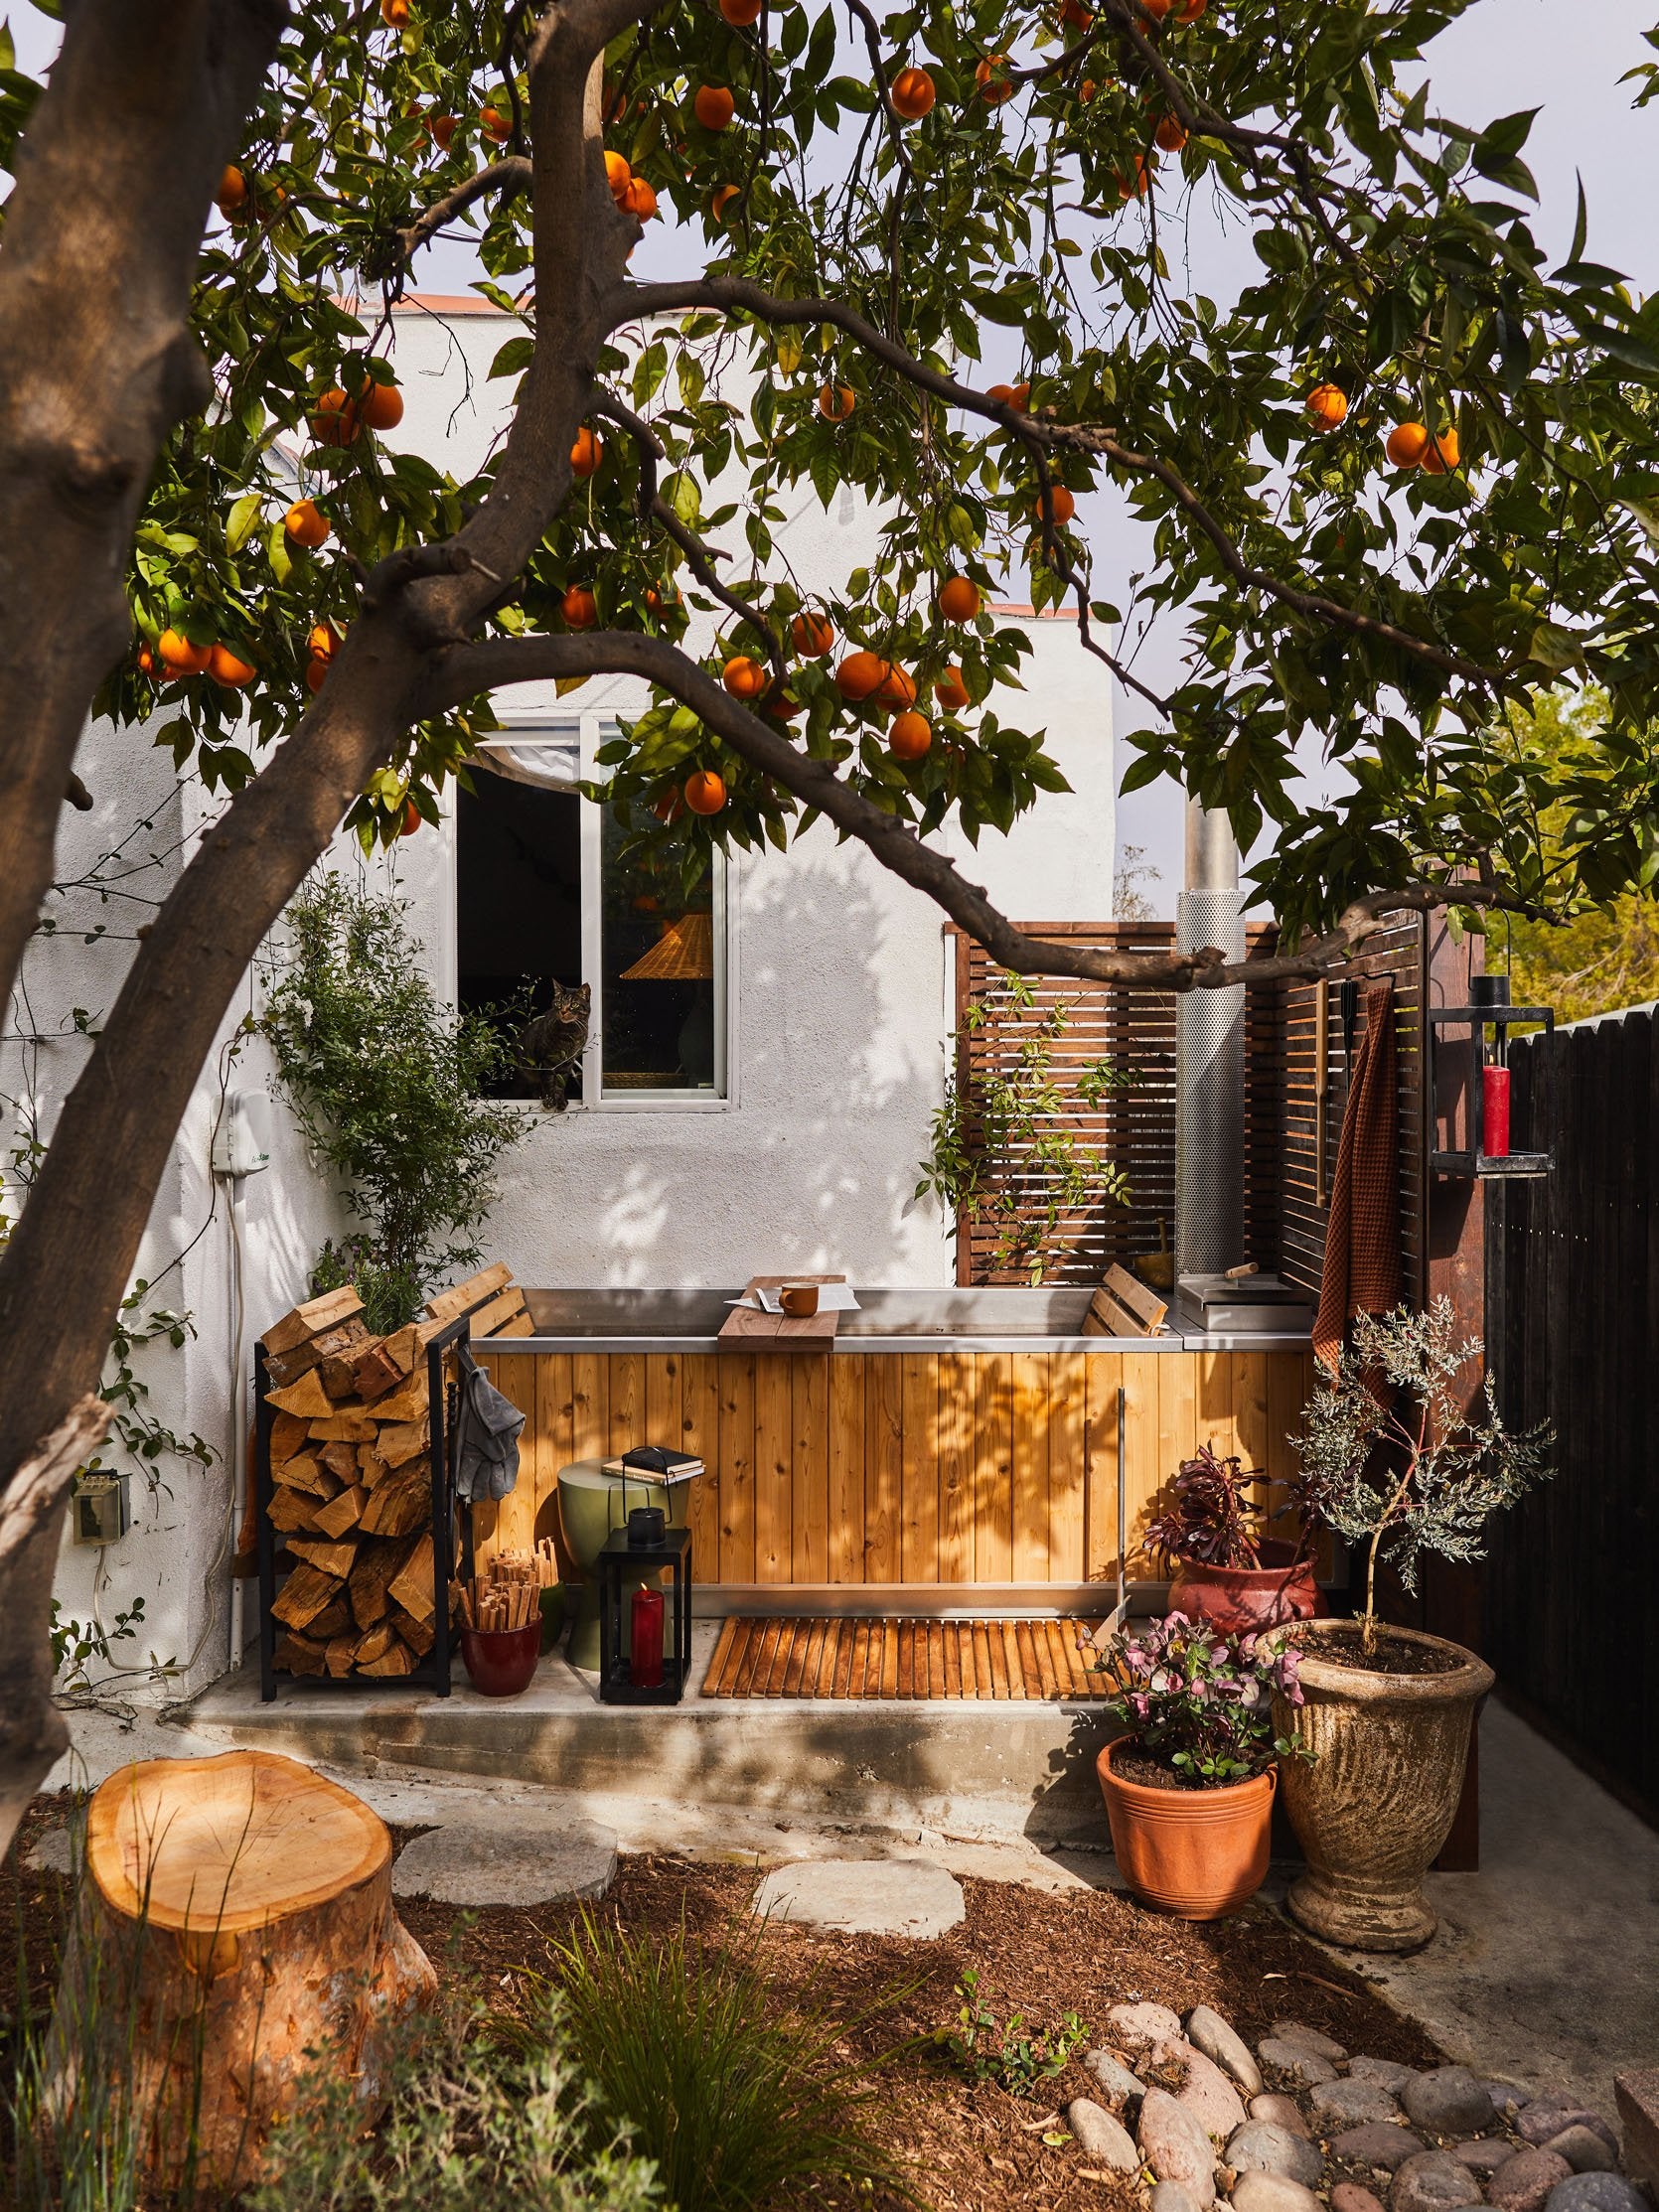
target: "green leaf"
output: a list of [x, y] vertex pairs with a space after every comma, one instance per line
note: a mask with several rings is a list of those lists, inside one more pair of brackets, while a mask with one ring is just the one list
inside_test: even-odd
[[263, 503], [263, 495], [256, 491], [244, 495], [234, 502], [230, 510], [226, 526], [226, 549], [232, 554], [240, 550], [252, 532]]

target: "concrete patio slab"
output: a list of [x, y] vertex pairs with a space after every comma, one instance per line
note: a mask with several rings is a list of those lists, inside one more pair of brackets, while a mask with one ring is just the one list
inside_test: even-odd
[[596, 1899], [604, 1896], [614, 1881], [619, 1862], [616, 1834], [591, 1822], [567, 1818], [551, 1823], [497, 1811], [494, 1818], [466, 1817], [429, 1830], [407, 1843], [393, 1863], [391, 1886], [395, 1897], [421, 1897], [460, 1906], [524, 1908], [561, 1898]]
[[774, 1868], [761, 1883], [754, 1899], [754, 1913], [840, 1933], [906, 1937], [921, 1940], [937, 1938], [966, 1919], [966, 1901], [960, 1884], [945, 1868], [915, 1859], [891, 1859], [881, 1862], [820, 1859]]

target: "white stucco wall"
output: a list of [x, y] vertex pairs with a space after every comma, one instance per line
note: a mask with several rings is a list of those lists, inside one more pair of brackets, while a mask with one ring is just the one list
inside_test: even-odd
[[[865, 1282], [927, 1284], [954, 1278], [952, 1244], [936, 1209], [911, 1197], [942, 1086], [953, 996], [950, 951], [938, 909], [820, 824], [790, 854], [737, 855], [730, 874], [730, 1099], [715, 1105], [578, 1107], [542, 1121], [501, 1165], [502, 1200], [482, 1241], [528, 1283], [725, 1284], [767, 1267], [840, 1269]], [[164, 1468], [160, 1487], [133, 1482], [133, 1533], [105, 1553], [66, 1546], [58, 1590], [66, 1612], [86, 1620], [145, 1598], [144, 1633], [116, 1655], [141, 1671], [114, 1684], [121, 1696], [175, 1697], [221, 1671], [228, 1653], [228, 1578], [221, 1556], [231, 1515], [231, 1377], [236, 1368], [234, 1226], [240, 1241], [244, 1359], [254, 1336], [300, 1295], [322, 1239], [346, 1226], [334, 1194], [282, 1108], [273, 1115], [273, 1166], [231, 1189], [212, 1177], [209, 1157], [223, 1081], [218, 1047], [196, 1088], [138, 1265], [168, 1304], [190, 1310], [196, 1333], [183, 1352], [152, 1351], [140, 1362], [158, 1418], [214, 1447], [214, 1470]], [[1072, 621], [1024, 618], [1035, 647], [1021, 718], [1042, 727], [1074, 789], [1006, 837], [940, 840], [1016, 920], [1098, 919], [1111, 913], [1116, 789], [1106, 671], [1081, 651]], [[429, 303], [396, 316], [392, 344], [408, 411], [393, 441], [469, 474], [501, 431], [513, 386], [486, 373], [513, 323], [497, 314], [435, 312]], [[58, 874], [73, 879], [144, 814], [155, 819], [143, 895], [164, 896], [212, 806], [174, 780], [143, 734], [93, 726], [78, 761], [97, 809], [64, 817]], [[47, 1131], [88, 1049], [73, 1032], [71, 1008], [106, 1009], [118, 988], [132, 945], [80, 940], [108, 912], [83, 892], [59, 905], [65, 935], [30, 949], [31, 1027], [50, 1041], [30, 1053], [13, 1032], [0, 1041], [0, 1089], [32, 1088]], [[401, 890], [439, 987], [454, 978], [453, 835], [448, 821], [369, 864], [343, 839], [330, 864]], [[829, 513], [802, 491], [783, 539], [802, 582], [829, 584], [869, 555], [876, 526], [868, 511], [838, 496]], [[595, 714], [637, 711], [642, 695], [624, 682], [595, 682], [562, 705]], [[233, 1089], [268, 1085], [269, 1055], [257, 1042], [244, 1047], [226, 1079]], [[501, 702], [518, 720], [553, 709], [551, 690]], [[221, 1048], [258, 995], [252, 975], [222, 1030]], [[151, 1656], [188, 1674], [148, 1685], [141, 1672]]]

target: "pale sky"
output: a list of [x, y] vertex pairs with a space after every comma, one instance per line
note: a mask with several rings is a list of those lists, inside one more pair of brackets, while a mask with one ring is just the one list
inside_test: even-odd
[[[1541, 108], [1526, 155], [1539, 184], [1542, 204], [1536, 230], [1547, 250], [1563, 253], [1571, 239], [1576, 204], [1576, 174], [1583, 177], [1589, 208], [1589, 256], [1622, 270], [1639, 294], [1659, 285], [1659, 243], [1653, 236], [1652, 208], [1659, 144], [1659, 105], [1636, 114], [1620, 75], [1654, 54], [1641, 35], [1659, 19], [1659, 0], [1480, 0], [1433, 45], [1431, 110], [1476, 126], [1521, 108]], [[1147, 559], [1146, 535], [1128, 516], [1110, 487], [1080, 501], [1080, 516], [1096, 554], [1097, 596], [1125, 605], [1130, 575]], [[1144, 847], [1164, 878], [1152, 893], [1160, 911], [1171, 911], [1180, 868], [1180, 794], [1167, 785], [1132, 795], [1122, 806], [1118, 838]], [[1187, 245], [1192, 275], [1214, 296], [1223, 297], [1260, 270], [1243, 231], [1224, 237], [1206, 213], [1195, 213]], [[11, 19], [21, 68], [38, 71], [54, 52], [60, 30], [24, 0]], [[1178, 677], [1181, 636], [1170, 626], [1141, 643], [1135, 668], [1157, 690]], [[426, 290], [461, 290], [475, 272], [466, 247], [439, 244], [422, 261], [418, 279]], [[684, 273], [681, 254], [667, 226], [655, 226], [634, 264], [641, 275]], [[1119, 728], [1138, 726], [1140, 711], [1120, 697], [1114, 704]], [[1176, 248], [1165, 231], [1173, 271]]]

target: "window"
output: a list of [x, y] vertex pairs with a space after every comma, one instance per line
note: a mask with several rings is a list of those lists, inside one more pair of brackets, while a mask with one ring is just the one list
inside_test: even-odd
[[[458, 998], [463, 1009], [488, 1011], [515, 1041], [518, 1064], [493, 1090], [498, 1097], [556, 1100], [559, 1089], [590, 1106], [707, 1103], [727, 1097], [724, 864], [720, 856], [686, 887], [683, 844], [641, 837], [650, 816], [626, 822], [578, 794], [582, 763], [610, 731], [591, 716], [582, 723], [522, 728], [486, 742], [485, 761], [473, 767], [474, 792], [457, 795]], [[586, 986], [588, 1043], [578, 1062], [570, 1060]]]

